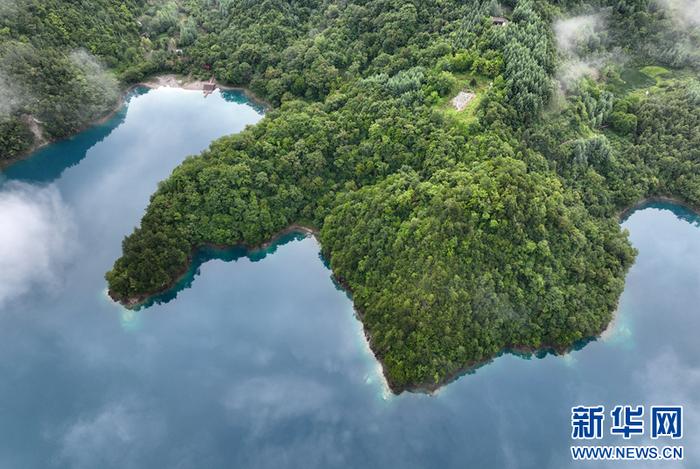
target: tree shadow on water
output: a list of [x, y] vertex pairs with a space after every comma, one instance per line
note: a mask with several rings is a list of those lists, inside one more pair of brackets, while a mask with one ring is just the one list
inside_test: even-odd
[[78, 165], [87, 155], [89, 150], [106, 138], [125, 121], [127, 112], [128, 102], [133, 98], [149, 92], [147, 88], [136, 88], [128, 93], [119, 109], [107, 120], [92, 126], [73, 136], [50, 144], [38, 150], [24, 159], [13, 164], [3, 171], [3, 175], [8, 179], [36, 183], [42, 183], [47, 184], [59, 178], [66, 169]]
[[234, 89], [232, 90], [222, 90], [221, 95], [225, 101], [232, 103], [245, 105], [251, 107], [260, 115], [264, 115], [267, 106], [245, 90]]
[[674, 214], [679, 220], [684, 221], [696, 227], [700, 227], [700, 217], [691, 208], [678, 204], [666, 202], [652, 202], [642, 208], [652, 208], [660, 210], [667, 210]]
[[278, 237], [266, 247], [249, 249], [241, 245], [230, 247], [207, 246], [197, 249], [189, 268], [179, 281], [171, 288], [150, 298], [136, 309], [141, 310], [153, 306], [167, 303], [175, 299], [181, 291], [191, 288], [195, 278], [201, 274], [200, 268], [203, 264], [212, 260], [219, 260], [225, 262], [235, 262], [245, 257], [252, 262], [258, 262], [275, 253], [280, 246], [306, 238], [307, 234], [296, 232], [291, 232]]
[[650, 198], [633, 207], [627, 211], [621, 219], [621, 223], [625, 222], [635, 213], [648, 209], [652, 209], [671, 212], [677, 219], [684, 221], [696, 227], [700, 227], [700, 214], [696, 213], [696, 209], [686, 204], [679, 200], [661, 200], [657, 198]]

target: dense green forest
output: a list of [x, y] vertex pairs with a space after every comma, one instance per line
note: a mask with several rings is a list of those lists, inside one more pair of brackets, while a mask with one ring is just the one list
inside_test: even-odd
[[[603, 331], [611, 319], [635, 253], [618, 223], [621, 211], [646, 197], [671, 196], [700, 207], [700, 85], [698, 78], [700, 32], [675, 2], [666, 8], [648, 0], [580, 1], [333, 0], [279, 1], [216, 0], [145, 1], [26, 2], [3, 16], [2, 69], [7, 91], [17, 82], [25, 83], [30, 99], [17, 99], [0, 124], [4, 152], [20, 152], [30, 135], [27, 117], [38, 119], [51, 136], [66, 135], [105, 110], [118, 95], [108, 76], [122, 85], [164, 70], [248, 87], [275, 106], [258, 125], [215, 142], [202, 155], [190, 157], [159, 185], [138, 228], [123, 241], [123, 255], [107, 275], [111, 297], [131, 305], [170, 287], [186, 268], [196, 248], [209, 243], [259, 245], [294, 223], [317, 227], [323, 252], [335, 275], [349, 290], [393, 390], [436, 388], [464, 368], [488, 360], [505, 348], [564, 350]], [[476, 95], [464, 111], [455, 111], [448, 101], [464, 89]], [[74, 22], [89, 10], [102, 12], [79, 25]], [[40, 73], [57, 79], [26, 83]], [[508, 24], [494, 25], [491, 16], [506, 16]]]
[[106, 71], [106, 67], [126, 68], [132, 63], [143, 59], [133, 48], [139, 45], [140, 37], [133, 13], [139, 9], [136, 1], [115, 2], [96, 0], [78, 2], [33, 0], [9, 1], [0, 3], [0, 84], [2, 91], [0, 110], [0, 163], [23, 153], [40, 139], [56, 139], [71, 135], [114, 108], [119, 99], [120, 91], [117, 80], [113, 74]]

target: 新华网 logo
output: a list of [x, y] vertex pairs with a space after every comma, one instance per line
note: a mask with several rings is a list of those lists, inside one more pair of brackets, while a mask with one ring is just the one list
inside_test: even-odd
[[[581, 405], [571, 408], [571, 439], [576, 440], [601, 440], [607, 435], [622, 437], [625, 441], [645, 435], [656, 441], [663, 439], [677, 440], [683, 438], [683, 406], [650, 406], [646, 409], [640, 405], [616, 405], [607, 413], [604, 405]], [[683, 446], [611, 446], [595, 445], [593, 446], [571, 446], [571, 454], [574, 459], [618, 460], [683, 460]]]

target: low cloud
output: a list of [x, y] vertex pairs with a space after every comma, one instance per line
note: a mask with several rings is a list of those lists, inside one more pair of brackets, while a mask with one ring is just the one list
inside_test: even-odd
[[657, 4], [668, 12], [672, 19], [681, 26], [688, 27], [700, 26], [700, 0], [657, 0]]
[[573, 84], [577, 82], [582, 78], [587, 76], [596, 79], [598, 78], [602, 64], [597, 61], [586, 61], [578, 58], [576, 59], [568, 60], [561, 65], [557, 73], [557, 80], [567, 89]]
[[577, 83], [586, 76], [597, 80], [606, 67], [612, 64], [623, 65], [627, 60], [626, 55], [618, 48], [612, 48], [609, 42], [607, 30], [608, 14], [604, 9], [595, 13], [582, 15], [561, 19], [554, 23], [554, 30], [558, 48], [562, 61], [557, 72], [557, 78], [561, 91], [565, 91], [575, 89]]
[[0, 15], [6, 15], [12, 13], [16, 10], [16, 1], [14, 0], [0, 0]]
[[0, 117], [4, 117], [12, 114], [16, 111], [24, 106], [27, 100], [26, 100], [24, 91], [10, 79], [0, 70]]
[[90, 112], [96, 114], [90, 118], [96, 117], [113, 107], [115, 102], [119, 99], [120, 90], [118, 82], [114, 75], [106, 69], [102, 63], [93, 55], [83, 49], [72, 51], [69, 58], [81, 71], [88, 85], [88, 94], [100, 97], [96, 104], [96, 109], [91, 109]]
[[56, 286], [62, 269], [71, 255], [75, 230], [72, 214], [64, 203], [58, 190], [54, 186], [38, 187], [26, 184], [10, 182], [0, 189], [0, 275], [0, 307], [35, 288], [51, 288]]
[[558, 49], [563, 59], [557, 72], [557, 80], [560, 86], [560, 92], [573, 89], [578, 81], [587, 76], [597, 80], [604, 62], [603, 57], [593, 57], [589, 45], [604, 26], [602, 14], [596, 13], [560, 19], [554, 23], [554, 30]]
[[30, 58], [39, 53], [31, 44], [24, 43], [16, 41], [7, 41], [3, 46], [0, 56], [0, 117], [5, 117], [19, 111], [28, 113], [36, 103], [26, 79], [18, 72], [27, 68], [25, 64], [30, 62]]
[[576, 53], [577, 49], [596, 36], [599, 30], [604, 27], [604, 18], [600, 13], [583, 15], [557, 20], [554, 24], [554, 30], [558, 47], [560, 51], [568, 53]]
[[95, 56], [83, 49], [74, 50], [70, 55], [70, 59], [83, 71], [86, 79], [92, 81], [103, 89], [110, 95], [118, 95], [118, 82], [114, 75], [105, 68], [105, 67]]
[[[46, 90], [41, 90], [34, 85], [38, 77], [28, 77], [23, 63], [33, 63], [42, 52], [31, 44], [9, 41], [0, 56], [0, 118], [20, 112], [33, 115], [43, 110], [38, 104]], [[99, 59], [84, 49], [79, 49], [66, 53], [65, 60], [69, 62], [75, 72], [72, 86], [83, 95], [79, 103], [84, 119], [91, 120], [101, 116], [113, 108], [121, 93], [119, 83], [114, 74], [107, 69]], [[51, 72], [51, 66], [45, 72]], [[43, 81], [40, 75], [37, 81]]]

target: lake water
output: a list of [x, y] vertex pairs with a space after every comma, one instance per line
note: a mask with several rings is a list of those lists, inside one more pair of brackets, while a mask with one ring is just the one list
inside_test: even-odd
[[[565, 356], [526, 359], [507, 354], [442, 389], [437, 395], [388, 395], [378, 365], [367, 346], [347, 295], [334, 285], [314, 239], [291, 236], [265, 252], [207, 252], [180, 290], [139, 311], [128, 311], [107, 299], [103, 276], [120, 253], [120, 242], [138, 223], [154, 188], [186, 155], [198, 153], [215, 137], [235, 132], [260, 119], [263, 111], [235, 92], [202, 97], [201, 93], [170, 89], [136, 93], [122, 112], [105, 124], [44, 149], [7, 170], [0, 184], [0, 468], [321, 468], [524, 468], [607, 467], [572, 463], [569, 452], [571, 407], [580, 404], [684, 404], [685, 462], [651, 467], [700, 467], [700, 219], [679, 207], [658, 204], [635, 212], [624, 224], [640, 254], [629, 274], [616, 321], [603, 338]], [[608, 467], [650, 467], [617, 462]], [[625, 444], [621, 439], [607, 437], [604, 444]]]

